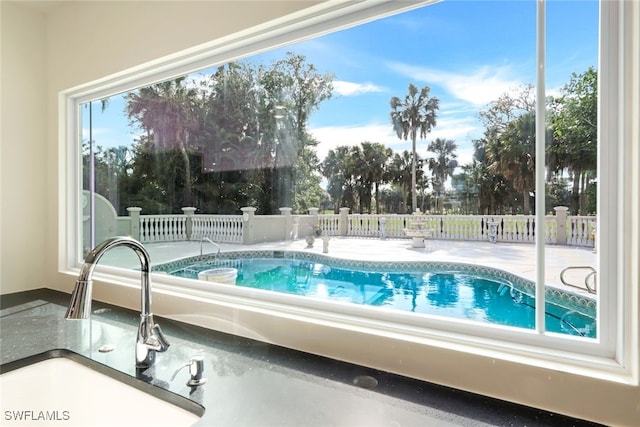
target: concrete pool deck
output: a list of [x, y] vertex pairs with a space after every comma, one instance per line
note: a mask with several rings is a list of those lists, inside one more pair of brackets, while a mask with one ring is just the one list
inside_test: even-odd
[[[535, 281], [535, 272], [536, 258], [534, 245], [522, 243], [493, 243], [478, 241], [461, 241], [425, 240], [425, 248], [413, 248], [410, 239], [388, 239], [340, 237], [330, 237], [327, 256], [354, 260], [381, 261], [431, 261], [454, 262], [483, 265], [501, 269]], [[590, 266], [597, 270], [597, 254], [590, 248], [568, 246], [546, 245], [545, 250], [546, 284], [563, 288], [560, 278], [560, 273], [564, 268], [572, 266]], [[190, 256], [199, 255], [202, 247], [203, 254], [214, 253], [218, 250], [210, 242], [191, 241], [144, 243], [154, 265]], [[219, 244], [221, 251], [260, 250], [291, 250], [322, 254], [323, 242], [318, 238], [310, 249], [304, 239], [247, 245], [224, 243]], [[133, 252], [121, 247], [104, 255], [104, 264], [133, 268], [139, 268], [139, 263]], [[579, 293], [588, 294], [584, 284], [585, 277], [590, 270], [581, 269], [568, 272], [564, 277], [568, 282], [582, 286], [583, 290], [572, 286], [565, 288]]]

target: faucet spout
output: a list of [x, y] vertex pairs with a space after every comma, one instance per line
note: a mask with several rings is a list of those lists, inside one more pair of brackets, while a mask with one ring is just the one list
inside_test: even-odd
[[142, 244], [133, 238], [122, 236], [106, 240], [94, 248], [86, 257], [75, 285], [65, 317], [69, 319], [84, 319], [89, 318], [91, 311], [91, 300], [93, 283], [92, 278], [95, 267], [103, 254], [115, 247], [126, 246], [133, 250], [139, 258], [141, 266], [141, 304], [140, 323], [136, 345], [136, 367], [145, 368], [151, 366], [155, 359], [155, 353], [167, 351], [169, 345], [160, 328], [154, 321], [151, 311], [151, 286], [149, 274], [150, 266], [150, 256]]

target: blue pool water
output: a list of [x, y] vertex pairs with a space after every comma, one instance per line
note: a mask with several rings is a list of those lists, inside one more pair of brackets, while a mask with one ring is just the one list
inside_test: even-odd
[[[368, 263], [366, 267], [334, 265], [330, 259], [315, 260], [278, 257], [251, 257], [230, 259], [217, 258], [180, 264], [170, 264], [154, 268], [176, 276], [197, 279], [199, 272], [218, 267], [232, 267], [238, 269], [237, 286], [336, 300], [413, 312], [431, 314], [525, 328], [535, 328], [535, 299], [526, 292], [517, 289], [509, 279], [484, 272], [479, 273], [454, 266], [413, 266], [405, 271], [399, 271], [396, 264], [375, 269], [375, 263]], [[596, 321], [587, 310], [581, 310], [547, 301], [545, 308], [547, 331], [592, 337], [596, 336]]]

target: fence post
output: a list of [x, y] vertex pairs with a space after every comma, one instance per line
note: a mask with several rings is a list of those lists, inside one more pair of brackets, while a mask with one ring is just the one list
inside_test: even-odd
[[349, 223], [348, 216], [349, 212], [349, 208], [347, 207], [343, 207], [339, 209], [339, 231], [340, 235], [345, 236], [347, 236], [348, 232], [348, 228]]
[[193, 218], [192, 218], [197, 208], [193, 207], [183, 207], [181, 209], [186, 216], [186, 221], [185, 228], [186, 236], [187, 240], [191, 240], [192, 233], [193, 229]]
[[[310, 207], [312, 208], [308, 208], [308, 213], [312, 218], [310, 229], [310, 234], [314, 236], [315, 236], [315, 231], [316, 227], [319, 227], [319, 208], [315, 207]], [[308, 235], [307, 233], [304, 234]]]
[[128, 207], [127, 210], [129, 212], [130, 230], [130, 236], [136, 240], [140, 240], [140, 213], [143, 208], [137, 207]]
[[558, 206], [554, 207], [556, 219], [556, 226], [557, 230], [556, 243], [560, 245], [567, 245], [567, 231], [566, 227], [567, 219], [567, 212], [569, 208], [564, 206]]
[[293, 239], [293, 235], [292, 212], [292, 207], [282, 207], [279, 208], [281, 215], [285, 217], [284, 219], [285, 223], [284, 231], [285, 235], [283, 240], [289, 240]]
[[250, 244], [254, 243], [254, 223], [255, 213], [257, 209], [253, 207], [242, 207], [241, 210], [243, 213], [243, 244]]

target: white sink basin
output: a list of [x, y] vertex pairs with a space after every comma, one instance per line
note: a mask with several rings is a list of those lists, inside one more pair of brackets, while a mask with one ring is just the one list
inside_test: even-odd
[[46, 353], [3, 365], [0, 377], [0, 403], [3, 426], [19, 425], [56, 426], [175, 426], [190, 426], [200, 419], [204, 411], [202, 407], [183, 397], [147, 383], [72, 352], [64, 350], [54, 350]]

